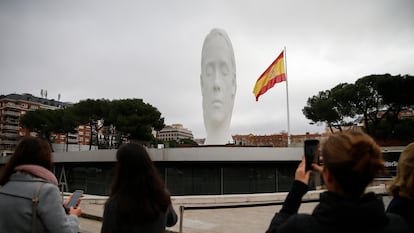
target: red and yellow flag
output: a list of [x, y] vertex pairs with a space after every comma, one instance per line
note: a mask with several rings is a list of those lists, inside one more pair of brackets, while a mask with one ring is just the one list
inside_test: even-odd
[[256, 82], [253, 92], [256, 98], [256, 101], [258, 101], [259, 96], [263, 94], [277, 83], [281, 82], [286, 81], [286, 76], [284, 62], [284, 51], [282, 51], [278, 57], [275, 60], [264, 72], [258, 79]]

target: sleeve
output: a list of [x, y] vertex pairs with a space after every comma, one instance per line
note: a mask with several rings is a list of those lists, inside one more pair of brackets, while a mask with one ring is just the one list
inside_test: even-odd
[[394, 196], [388, 205], [386, 211], [386, 213], [392, 213], [403, 216], [410, 216], [411, 214], [411, 210], [409, 206], [406, 202], [402, 201], [400, 197], [396, 196]]
[[79, 233], [79, 221], [77, 215], [67, 215], [62, 205], [62, 198], [59, 191], [58, 187], [52, 184], [47, 183], [43, 186], [40, 191], [39, 198], [39, 202], [37, 210], [38, 215], [44, 226], [48, 232], [55, 233]]
[[112, 202], [107, 202], [105, 205], [103, 216], [101, 229], [101, 233], [113, 233], [117, 232], [115, 228], [116, 224], [115, 222], [114, 209], [113, 204], [110, 203]]
[[286, 198], [281, 210], [277, 213], [276, 213], [271, 221], [270, 225], [266, 232], [267, 233], [276, 233], [281, 225], [286, 222], [289, 217], [297, 213], [300, 206], [303, 195], [307, 193], [308, 187], [307, 185], [299, 181], [295, 180], [292, 185], [291, 189]]
[[176, 213], [172, 205], [170, 204], [168, 208], [167, 207], [166, 225], [167, 227], [171, 227], [175, 225], [177, 222], [178, 218]]
[[396, 203], [395, 205], [396, 201], [396, 198], [394, 197], [390, 202], [387, 207], [386, 212], [391, 213], [395, 213], [395, 209]]

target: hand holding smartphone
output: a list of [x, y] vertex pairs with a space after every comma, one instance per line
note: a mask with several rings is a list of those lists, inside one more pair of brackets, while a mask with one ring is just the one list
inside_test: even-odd
[[70, 209], [70, 207], [76, 207], [77, 204], [79, 199], [80, 199], [83, 193], [83, 190], [76, 190], [73, 194], [68, 202], [66, 203], [65, 207], [66, 209]]
[[305, 170], [308, 171], [308, 170], [312, 170], [312, 168], [311, 164], [313, 163], [317, 163], [318, 161], [319, 153], [318, 155], [319, 147], [319, 140], [315, 139], [309, 139], [304, 141], [304, 151], [306, 162], [306, 166]]

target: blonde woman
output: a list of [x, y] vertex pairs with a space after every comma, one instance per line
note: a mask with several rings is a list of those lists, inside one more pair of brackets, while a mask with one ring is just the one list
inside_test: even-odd
[[410, 143], [404, 150], [401, 154], [399, 160], [397, 168], [397, 174], [390, 186], [389, 191], [393, 198], [387, 208], [387, 212], [391, 213], [395, 213], [400, 215], [404, 217], [406, 221], [410, 224], [411, 231], [414, 232], [414, 173], [414, 143]]
[[385, 171], [384, 163], [380, 148], [370, 136], [361, 132], [345, 132], [332, 135], [322, 144], [321, 153], [324, 163], [323, 167], [312, 163], [314, 170], [321, 172], [327, 191], [320, 194], [320, 201], [311, 214], [297, 214], [303, 196], [307, 191], [311, 170], [305, 171], [305, 160], [304, 156], [295, 173], [295, 180], [281, 210], [274, 216], [266, 233], [299, 232], [380, 232], [385, 233], [410, 232], [409, 227], [402, 217], [395, 214], [385, 213], [384, 204], [373, 192], [366, 193], [365, 189], [379, 172]]

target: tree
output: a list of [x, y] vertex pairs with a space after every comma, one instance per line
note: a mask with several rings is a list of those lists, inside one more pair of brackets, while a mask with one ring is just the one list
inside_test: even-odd
[[105, 121], [109, 123], [114, 125], [117, 130], [130, 140], [135, 140], [148, 142], [153, 140], [152, 130], [161, 130], [164, 126], [164, 118], [161, 117], [161, 113], [154, 107], [148, 103], [144, 103], [142, 99], [123, 99], [121, 100], [113, 100], [110, 104], [109, 112], [108, 116]]
[[386, 74], [379, 80], [378, 85], [378, 92], [382, 97], [384, 105], [387, 106], [388, 111], [388, 115], [386, 117], [390, 124], [390, 131], [389, 136], [393, 135], [398, 136], [395, 130], [399, 120], [399, 116], [400, 112], [409, 108], [414, 105], [414, 94], [411, 93], [414, 89], [414, 77], [409, 75], [401, 76], [402, 75], [393, 76]]
[[413, 108], [414, 104], [414, 95], [411, 93], [414, 88], [414, 77], [409, 75], [401, 76], [402, 75], [393, 76], [389, 74], [384, 74], [380, 75], [371, 75], [360, 78], [353, 84], [342, 83], [329, 90], [319, 92], [319, 94], [308, 99], [307, 104], [302, 111], [306, 118], [310, 119], [313, 123], [326, 123], [329, 128], [335, 127], [341, 130], [341, 126], [359, 124], [362, 118], [363, 124], [366, 132], [372, 136], [379, 138], [385, 138], [390, 137], [397, 138], [403, 135], [410, 137], [409, 129], [411, 129], [411, 124], [399, 119], [399, 113], [403, 110]]
[[352, 125], [356, 123], [354, 118], [356, 114], [355, 110], [355, 106], [359, 99], [355, 94], [356, 90], [356, 86], [354, 84], [342, 83], [336, 86], [330, 90], [330, 97], [335, 104], [335, 109], [338, 113], [342, 125]]
[[60, 109], [54, 110], [52, 112], [52, 118], [54, 122], [53, 126], [53, 132], [56, 133], [61, 133], [66, 135], [66, 151], [68, 151], [69, 137], [69, 133], [76, 133], [76, 127], [80, 125], [79, 124], [77, 119], [73, 112], [73, 108], [68, 108], [64, 109]]
[[[381, 75], [369, 75], [359, 79], [355, 82], [356, 90], [355, 96], [356, 95], [358, 100], [359, 101], [355, 103], [356, 113], [362, 115], [363, 120], [366, 132], [371, 135], [375, 135], [377, 127], [388, 112], [385, 107], [382, 97], [378, 91], [378, 82], [385, 77]], [[386, 111], [383, 115], [384, 109]]]
[[70, 110], [70, 107], [66, 109], [58, 109], [54, 110], [46, 109], [48, 110], [42, 109], [28, 112], [21, 118], [20, 123], [22, 127], [27, 129], [38, 134], [38, 136], [43, 138], [51, 142], [51, 133], [59, 133], [66, 134], [66, 141], [68, 138], [68, 134], [76, 132], [76, 126], [78, 126], [77, 122], [74, 115]]
[[71, 111], [76, 115], [76, 119], [78, 119], [79, 124], [88, 124], [90, 128], [90, 132], [89, 149], [91, 150], [93, 144], [98, 145], [98, 131], [102, 128], [104, 124], [104, 120], [108, 114], [110, 100], [100, 99], [95, 100], [91, 99], [87, 99], [81, 101], [77, 103], [71, 107]]
[[[27, 112], [21, 121], [22, 126], [32, 131], [49, 140], [52, 132], [57, 133], [65, 133], [68, 139], [68, 134], [75, 131], [76, 126], [87, 124], [91, 127], [90, 150], [93, 142], [98, 146], [98, 133], [105, 126], [109, 129], [101, 132], [113, 135], [117, 135], [118, 146], [125, 140], [123, 139], [145, 142], [151, 142], [154, 138], [152, 134], [152, 130], [161, 130], [164, 126], [164, 119], [158, 109], [147, 103], [144, 103], [142, 99], [126, 99], [109, 101], [104, 99], [92, 100], [94, 99], [86, 99], [64, 109], [52, 110], [40, 110]], [[111, 144], [103, 146], [112, 148]]]
[[49, 110], [41, 109], [40, 110], [30, 111], [25, 113], [20, 120], [20, 123], [21, 127], [25, 128], [31, 131], [31, 132], [35, 132], [39, 135], [38, 136], [47, 140], [50, 142], [50, 137], [56, 125], [56, 123], [54, 119], [53, 110]]
[[333, 128], [337, 128], [341, 131], [341, 124], [340, 126], [341, 117], [336, 108], [335, 102], [330, 96], [331, 91], [327, 90], [325, 91], [321, 91], [318, 95], [308, 98], [307, 104], [302, 111], [307, 119], [311, 120], [311, 124], [315, 124], [326, 123], [329, 128], [333, 133]]

